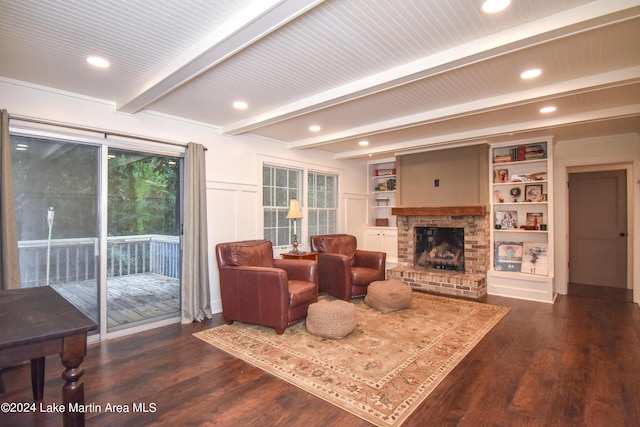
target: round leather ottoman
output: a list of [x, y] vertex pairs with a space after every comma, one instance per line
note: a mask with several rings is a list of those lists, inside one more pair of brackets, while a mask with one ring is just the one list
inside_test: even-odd
[[399, 310], [411, 307], [412, 297], [412, 288], [398, 280], [373, 281], [367, 288], [367, 293], [364, 300], [366, 304], [373, 308], [385, 313]]
[[341, 300], [334, 300], [330, 301], [322, 300], [315, 303], [309, 304], [306, 321], [306, 328], [308, 333], [328, 338], [342, 338], [350, 334], [357, 326], [357, 319], [355, 306], [348, 302]]

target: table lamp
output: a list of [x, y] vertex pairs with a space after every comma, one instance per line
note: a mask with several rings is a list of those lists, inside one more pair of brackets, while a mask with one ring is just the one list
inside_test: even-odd
[[289, 205], [289, 210], [286, 219], [293, 219], [294, 228], [293, 243], [292, 241], [293, 248], [290, 253], [299, 253], [298, 247], [297, 234], [297, 218], [303, 218], [299, 202], [296, 198], [291, 198]]

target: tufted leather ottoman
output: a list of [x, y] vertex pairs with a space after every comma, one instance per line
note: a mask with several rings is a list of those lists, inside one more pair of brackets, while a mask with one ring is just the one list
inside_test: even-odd
[[336, 300], [330, 301], [322, 300], [315, 303], [309, 304], [306, 321], [306, 326], [308, 333], [328, 338], [342, 338], [350, 334], [357, 326], [357, 319], [355, 306], [348, 302], [341, 300]]
[[381, 281], [372, 282], [369, 286], [364, 300], [366, 304], [373, 308], [385, 313], [399, 310], [411, 307], [412, 297], [412, 288], [398, 280], [385, 280]]

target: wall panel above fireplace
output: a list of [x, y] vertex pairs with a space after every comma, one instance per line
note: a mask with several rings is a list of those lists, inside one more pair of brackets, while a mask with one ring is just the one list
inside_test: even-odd
[[424, 206], [428, 207], [451, 206], [485, 205], [489, 204], [489, 187], [486, 177], [488, 173], [488, 146], [484, 143], [475, 145], [396, 156], [397, 174], [397, 182], [396, 205], [401, 206]]

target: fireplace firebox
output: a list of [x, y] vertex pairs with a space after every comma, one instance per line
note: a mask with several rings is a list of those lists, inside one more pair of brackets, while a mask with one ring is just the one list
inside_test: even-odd
[[456, 271], [461, 272], [465, 272], [464, 257], [464, 228], [454, 227], [446, 227], [429, 226], [425, 227], [415, 227], [415, 257], [414, 266], [421, 268]]

